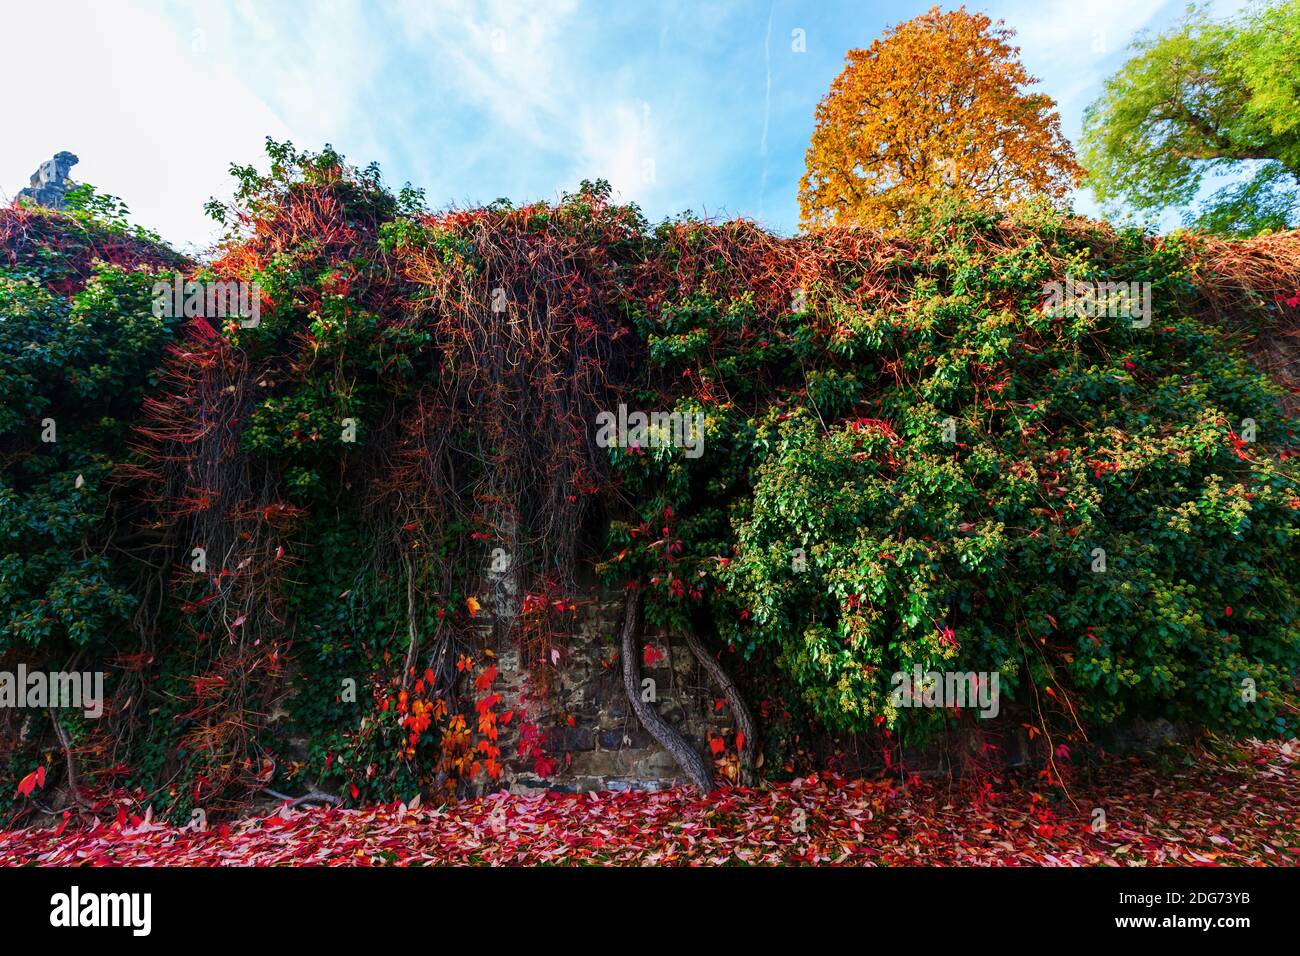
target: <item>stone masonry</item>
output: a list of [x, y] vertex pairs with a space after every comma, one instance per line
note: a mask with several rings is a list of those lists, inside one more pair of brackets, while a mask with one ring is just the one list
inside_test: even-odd
[[[526, 706], [526, 719], [540, 732], [545, 755], [555, 762], [555, 771], [543, 779], [534, 772], [534, 761], [517, 753], [522, 728], [518, 719], [502, 729], [499, 740], [504, 768], [501, 783], [515, 793], [549, 789], [563, 792], [632, 789], [657, 789], [686, 782], [673, 760], [641, 726], [624, 691], [618, 646], [623, 610], [622, 596], [599, 593], [580, 613], [579, 624], [559, 659], [546, 700], [532, 699], [527, 671], [520, 666], [519, 652], [512, 646], [497, 647], [499, 677], [492, 689], [503, 695], [502, 711]], [[658, 711], [702, 753], [707, 754], [709, 734], [734, 740], [735, 726], [728, 707], [714, 705], [723, 696], [702, 671], [684, 641], [647, 627], [642, 639], [662, 657], [652, 666], [642, 665], [642, 677], [654, 680]]]
[[70, 169], [79, 162], [78, 157], [69, 151], [61, 151], [49, 160], [43, 162], [30, 179], [30, 185], [18, 192], [17, 197], [53, 209], [63, 209], [67, 192], [76, 185], [69, 177]]

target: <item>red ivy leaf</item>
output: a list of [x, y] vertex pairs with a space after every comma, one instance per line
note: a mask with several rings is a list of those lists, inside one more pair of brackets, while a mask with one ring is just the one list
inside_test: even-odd
[[44, 787], [45, 779], [45, 767], [42, 765], [24, 777], [20, 782], [17, 790], [18, 794], [25, 797], [30, 796], [35, 789]]

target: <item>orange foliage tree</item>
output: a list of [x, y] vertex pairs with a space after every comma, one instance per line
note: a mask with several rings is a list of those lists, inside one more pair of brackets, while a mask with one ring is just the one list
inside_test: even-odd
[[1035, 81], [1018, 60], [1018, 49], [1009, 43], [1015, 32], [984, 15], [960, 10], [942, 13], [937, 7], [889, 30], [866, 50], [849, 50], [846, 65], [820, 103], [800, 189], [801, 216], [804, 226], [845, 225], [884, 227], [902, 223], [920, 205], [946, 194], [996, 206], [1041, 193], [1058, 198], [1083, 177], [1070, 145], [1059, 130], [1059, 116], [1050, 97], [1025, 91]]

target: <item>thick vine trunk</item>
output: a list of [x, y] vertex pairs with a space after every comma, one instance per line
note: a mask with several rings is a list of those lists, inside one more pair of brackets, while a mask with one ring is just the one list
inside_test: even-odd
[[89, 807], [89, 802], [82, 794], [74, 755], [71, 741], [58, 719], [53, 708], [49, 708], [49, 715], [54, 729], [64, 753], [68, 782], [69, 793], [74, 802], [80, 807]]
[[742, 786], [752, 786], [755, 778], [755, 761], [756, 743], [755, 725], [752, 715], [735, 683], [714, 656], [710, 654], [692, 631], [688, 630], [683, 634], [687, 644], [692, 653], [713, 680], [722, 690], [737, 724], [737, 730], [742, 740], [739, 755]]
[[413, 672], [419, 648], [419, 639], [416, 624], [414, 578], [414, 573], [411, 556], [408, 552], [405, 557], [405, 561], [407, 573], [408, 622], [408, 650], [402, 677], [401, 685], [403, 689], [409, 688], [413, 680]]
[[661, 717], [653, 706], [642, 699], [640, 661], [638, 648], [642, 625], [642, 595], [638, 589], [628, 590], [621, 644], [622, 668], [626, 694], [636, 715], [643, 726], [669, 753], [695, 786], [704, 791], [714, 790], [712, 769], [703, 757], [670, 725]]

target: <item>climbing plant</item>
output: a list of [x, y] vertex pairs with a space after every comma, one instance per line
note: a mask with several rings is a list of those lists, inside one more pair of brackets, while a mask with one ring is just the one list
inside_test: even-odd
[[[105, 718], [4, 724], [10, 794], [40, 766], [47, 790], [71, 786], [87, 813], [134, 801], [174, 818], [237, 809], [267, 790], [336, 803], [455, 795], [498, 784], [511, 757], [546, 775], [557, 769], [530, 712], [504, 706], [497, 650], [517, 650], [533, 699], [545, 700], [594, 571], [627, 602], [618, 651], [630, 707], [701, 787], [815, 765], [818, 743], [852, 733], [890, 761], [906, 746], [978, 730], [1078, 745], [1131, 716], [1164, 716], [1243, 736], [1295, 733], [1297, 439], [1278, 387], [1244, 358], [1242, 334], [1221, 320], [1230, 281], [1270, 290], [1260, 307], [1286, 317], [1287, 257], [1247, 260], [1189, 238], [1117, 230], [1035, 206], [1007, 216], [961, 207], [931, 209], [903, 232], [832, 229], [781, 239], [750, 223], [678, 218], [653, 226], [595, 182], [555, 202], [428, 212], [417, 189], [388, 190], [377, 169], [269, 141], [269, 170], [236, 167], [233, 202], [209, 206], [228, 234], [205, 262], [187, 262], [93, 203], [66, 216], [18, 208], [0, 214], [1, 637], [6, 660], [107, 672]], [[641, 694], [644, 621], [679, 632], [734, 716], [735, 733], [696, 753]], [[896, 676], [919, 671], [998, 676], [999, 711], [899, 705]], [[156, 309], [158, 283], [245, 283], [257, 314], [167, 316]], [[1120, 282], [1135, 313], [1052, 301], [1054, 286]], [[41, 441], [44, 418], [57, 422], [58, 443]]]

